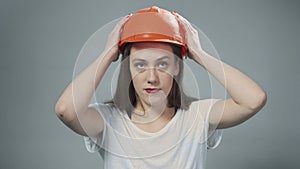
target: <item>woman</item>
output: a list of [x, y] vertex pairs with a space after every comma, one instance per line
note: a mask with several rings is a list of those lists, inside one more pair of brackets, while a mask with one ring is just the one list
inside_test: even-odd
[[[219, 142], [221, 137], [219, 129], [233, 127], [245, 121], [251, 117], [263, 107], [266, 101], [266, 94], [254, 81], [233, 67], [214, 58], [205, 52], [201, 47], [198, 37], [198, 33], [185, 18], [174, 12], [173, 13], [157, 7], [151, 7], [139, 11], [122, 19], [115, 27], [110, 35], [104, 52], [90, 65], [70, 83], [56, 103], [56, 112], [58, 116], [66, 125], [79, 134], [84, 136], [89, 151], [100, 151], [104, 161], [104, 168], [204, 168], [206, 148], [214, 148]], [[186, 54], [210, 73], [224, 86], [231, 97], [224, 100], [209, 99], [203, 100], [196, 100], [185, 95], [181, 86], [183, 66], [182, 59]], [[110, 64], [117, 59], [119, 51], [123, 55], [117, 89], [113, 100], [106, 104], [89, 104], [94, 92]], [[158, 26], [152, 26], [155, 22]]]

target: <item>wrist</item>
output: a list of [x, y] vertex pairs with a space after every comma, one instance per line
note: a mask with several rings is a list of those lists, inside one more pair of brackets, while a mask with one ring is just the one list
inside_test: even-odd
[[193, 50], [195, 51], [191, 51], [188, 53], [189, 57], [190, 58], [194, 60], [195, 62], [204, 67], [203, 60], [205, 56], [206, 58], [206, 53], [202, 50]]
[[104, 56], [104, 57], [106, 61], [110, 62], [110, 63], [118, 60], [119, 53], [118, 46], [114, 46], [112, 47], [104, 50], [106, 51], [103, 52]]

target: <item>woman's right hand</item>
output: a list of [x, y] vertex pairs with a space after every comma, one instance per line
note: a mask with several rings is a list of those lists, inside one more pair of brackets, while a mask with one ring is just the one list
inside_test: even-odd
[[104, 121], [100, 113], [94, 109], [89, 107], [91, 100], [95, 93], [95, 91], [102, 79], [111, 62], [118, 58], [118, 44], [120, 37], [121, 30], [124, 24], [127, 20], [129, 16], [125, 16], [118, 22], [110, 34], [109, 34], [105, 49], [100, 56], [96, 59], [87, 67], [79, 74], [77, 75], [67, 87], [62, 94], [56, 104], [55, 109], [57, 116], [70, 128], [77, 133], [81, 135], [88, 136], [97, 136], [103, 131], [104, 125]]
[[124, 17], [118, 22], [110, 33], [107, 40], [105, 48], [104, 52], [105, 51], [111, 53], [109, 56], [111, 61], [117, 61], [118, 59], [119, 54], [118, 43], [120, 39], [120, 35], [125, 22], [126, 22], [131, 15], [130, 13], [129, 15], [128, 15]]

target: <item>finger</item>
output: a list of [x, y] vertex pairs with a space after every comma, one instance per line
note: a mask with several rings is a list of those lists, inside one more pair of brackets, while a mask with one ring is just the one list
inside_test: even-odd
[[127, 15], [120, 19], [121, 20], [117, 23], [116, 28], [119, 29], [123, 27], [125, 23], [129, 18], [129, 17], [133, 15], [131, 14], [129, 14]]
[[118, 19], [116, 20], [119, 20], [110, 33], [108, 37], [108, 43], [106, 44], [106, 48], [108, 48], [112, 46], [117, 45], [119, 38], [120, 34], [125, 23], [132, 14], [129, 14], [125, 16]]
[[193, 33], [198, 33], [198, 32], [192, 25], [188, 20], [179, 14], [175, 12], [171, 12], [179, 19], [180, 22], [184, 25], [185, 29], [189, 30]]
[[182, 16], [176, 12], [173, 11], [172, 14], [176, 16], [183, 25], [184, 23], [184, 26], [186, 26], [190, 23], [186, 20], [188, 19], [186, 19]]
[[111, 34], [118, 33], [119, 33], [122, 28], [123, 27], [125, 23], [132, 14], [129, 14], [125, 16], [118, 19], [119, 20], [112, 30], [111, 33]]

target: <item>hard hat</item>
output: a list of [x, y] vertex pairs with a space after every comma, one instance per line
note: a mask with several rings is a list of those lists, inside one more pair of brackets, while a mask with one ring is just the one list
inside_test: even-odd
[[124, 51], [125, 44], [131, 42], [165, 42], [182, 46], [182, 56], [184, 56], [187, 50], [187, 46], [185, 42], [184, 30], [182, 26], [176, 16], [172, 13], [170, 11], [153, 6], [153, 7], [141, 9], [136, 13], [130, 16], [126, 22], [124, 23], [122, 31], [120, 35], [120, 40], [118, 44], [120, 52], [123, 53]]

